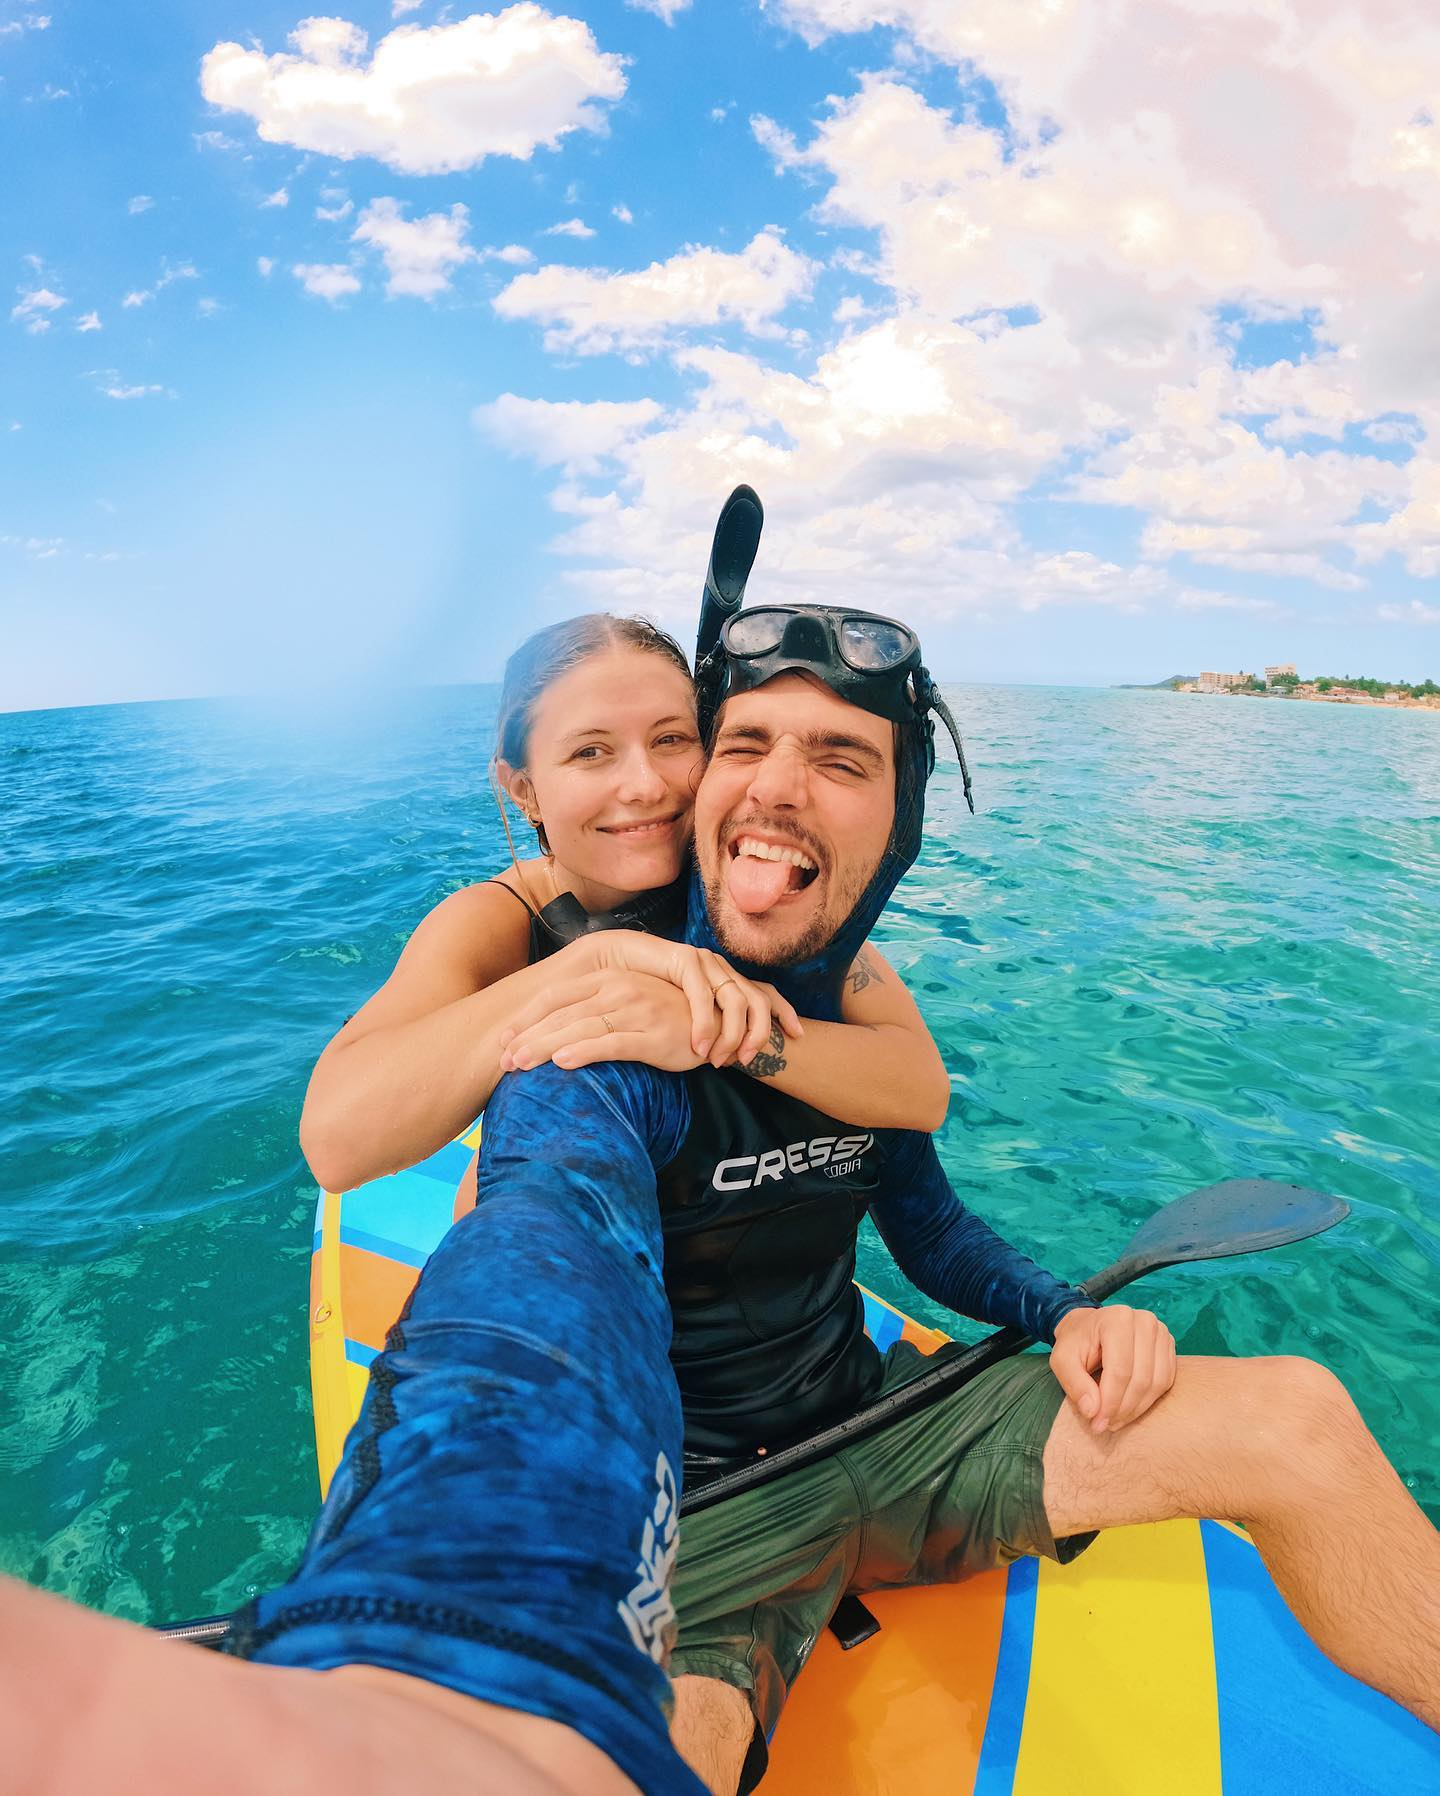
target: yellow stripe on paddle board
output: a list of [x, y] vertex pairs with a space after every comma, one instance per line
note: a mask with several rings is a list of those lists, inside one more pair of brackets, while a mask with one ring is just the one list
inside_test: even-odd
[[1197, 1523], [1184, 1521], [1108, 1530], [1070, 1567], [1040, 1561], [1029, 1691], [1013, 1788], [1014, 1796], [1154, 1796], [1221, 1796], [1219, 1717], [1209, 1600], [1202, 1538]]
[[[349, 1386], [341, 1296], [339, 1227], [340, 1195], [326, 1192], [323, 1201], [320, 1248], [312, 1255], [310, 1334], [311, 1338], [310, 1366], [318, 1469], [322, 1499], [338, 1464], [354, 1413], [341, 1401]], [[362, 1367], [360, 1371], [362, 1397], [365, 1373]]]

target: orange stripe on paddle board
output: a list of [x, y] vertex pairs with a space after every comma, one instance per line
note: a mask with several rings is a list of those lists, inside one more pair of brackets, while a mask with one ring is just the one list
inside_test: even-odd
[[383, 1349], [388, 1330], [397, 1319], [418, 1278], [419, 1269], [343, 1242], [339, 1246], [341, 1286], [344, 1294], [345, 1333], [349, 1339], [378, 1350]]
[[458, 1221], [465, 1214], [474, 1208], [477, 1197], [478, 1152], [471, 1160], [457, 1188], [452, 1215], [452, 1223]]
[[826, 1629], [794, 1688], [771, 1745], [770, 1770], [764, 1782], [765, 1796], [971, 1796], [994, 1682], [1005, 1600], [1005, 1574], [992, 1571], [958, 1585], [869, 1593], [863, 1599], [882, 1625], [880, 1633], [846, 1653]]

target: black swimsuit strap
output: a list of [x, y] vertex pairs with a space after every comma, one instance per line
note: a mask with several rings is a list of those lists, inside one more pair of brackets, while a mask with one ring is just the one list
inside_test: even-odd
[[539, 915], [525, 896], [499, 878], [493, 878], [480, 883], [494, 885], [510, 894], [517, 902], [521, 903], [533, 921], [539, 921]]

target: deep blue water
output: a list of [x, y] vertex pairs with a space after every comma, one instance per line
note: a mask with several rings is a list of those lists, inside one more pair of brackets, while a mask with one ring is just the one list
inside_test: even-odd
[[[285, 1574], [300, 1549], [316, 1499], [304, 1330], [313, 1188], [295, 1142], [308, 1069], [334, 1029], [384, 978], [411, 928], [437, 899], [499, 866], [505, 847], [485, 783], [494, 690], [449, 688], [308, 710], [224, 702], [142, 705], [1, 716], [0, 1007], [0, 1165], [0, 1567], [104, 1609], [147, 1620], [216, 1611]], [[1191, 1352], [1308, 1353], [1338, 1372], [1428, 1513], [1440, 1521], [1440, 1176], [1435, 1145], [1440, 934], [1440, 715], [1138, 692], [957, 687], [982, 813], [969, 819], [951, 771], [935, 782], [925, 858], [892, 905], [881, 942], [919, 997], [954, 1076], [942, 1154], [963, 1195], [1018, 1244], [1072, 1278], [1105, 1264], [1158, 1202], [1226, 1176], [1292, 1179], [1344, 1194], [1354, 1215], [1329, 1235], [1267, 1256], [1161, 1274], [1137, 1289]], [[933, 1321], [942, 1313], [909, 1294], [872, 1237], [862, 1243], [865, 1280]]]

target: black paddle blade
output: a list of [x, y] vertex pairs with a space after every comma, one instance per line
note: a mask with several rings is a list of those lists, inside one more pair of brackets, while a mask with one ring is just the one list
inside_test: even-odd
[[1197, 1190], [1160, 1208], [1136, 1233], [1125, 1254], [1126, 1261], [1142, 1260], [1150, 1267], [1223, 1257], [1270, 1248], [1305, 1239], [1326, 1230], [1350, 1214], [1343, 1199], [1293, 1184], [1238, 1178]]

